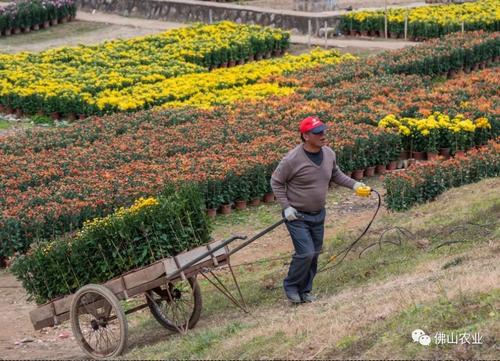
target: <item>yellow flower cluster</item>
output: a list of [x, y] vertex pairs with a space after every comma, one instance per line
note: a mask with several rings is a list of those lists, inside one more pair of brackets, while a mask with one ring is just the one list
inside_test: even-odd
[[480, 0], [476, 2], [469, 2], [462, 4], [453, 4], [438, 6], [417, 7], [411, 10], [408, 15], [410, 22], [414, 21], [427, 22], [435, 22], [441, 25], [458, 24], [463, 22], [468, 23], [482, 22], [488, 24], [492, 24], [500, 20], [500, 14], [499, 9], [500, 5], [500, 1], [496, 0]]
[[126, 216], [136, 214], [145, 209], [159, 204], [158, 199], [151, 197], [145, 198], [141, 197], [135, 201], [133, 205], [127, 208], [123, 207], [118, 208], [115, 212], [105, 217], [100, 218], [96, 218], [89, 220], [85, 221], [81, 230], [80, 233], [83, 234], [94, 229], [99, 229], [110, 224], [112, 220], [122, 218]]
[[135, 201], [133, 205], [128, 208], [128, 213], [137, 213], [143, 209], [146, 208], [158, 205], [159, 203], [157, 199], [153, 197], [149, 197], [147, 198], [141, 197]]
[[477, 119], [474, 122], [474, 124], [476, 128], [491, 129], [491, 125], [486, 117], [482, 117]]
[[[356, 59], [351, 54], [342, 55], [335, 50], [327, 51], [316, 49], [308, 53], [296, 56], [288, 55], [281, 58], [269, 59], [229, 68], [216, 69], [210, 72], [193, 73], [167, 78], [159, 74], [150, 74], [141, 78], [137, 83], [128, 82], [115, 71], [109, 72], [105, 81], [103, 77], [96, 82], [96, 86], [103, 89], [93, 95], [85, 90], [85, 84], [70, 84], [49, 80], [40, 83], [25, 81], [23, 87], [14, 89], [7, 79], [0, 80], [0, 96], [15, 93], [22, 96], [33, 94], [42, 95], [53, 99], [57, 98], [70, 99], [79, 95], [83, 102], [89, 106], [94, 106], [105, 112], [124, 111], [133, 111], [159, 105], [168, 108], [172, 107], [191, 106], [203, 108], [209, 108], [216, 105], [227, 104], [244, 99], [261, 99], [270, 95], [283, 96], [293, 93], [294, 88], [288, 87], [281, 87], [276, 83], [266, 82], [266, 78], [273, 75], [277, 75], [326, 64], [335, 64], [343, 61]], [[19, 69], [15, 76], [23, 77], [23, 72]]]
[[191, 97], [183, 101], [170, 101], [161, 106], [163, 108], [168, 108], [188, 106], [196, 107], [204, 109], [209, 109], [214, 106], [230, 104], [242, 100], [257, 100], [272, 96], [284, 96], [292, 94], [295, 90], [290, 87], [280, 87], [280, 85], [276, 83], [255, 83], [257, 84], [244, 85], [236, 88], [224, 89], [213, 89], [213, 91], [205, 93], [201, 92], [198, 92]]
[[209, 108], [216, 105], [227, 104], [246, 99], [253, 100], [260, 99], [272, 95], [281, 96], [288, 95], [294, 92], [294, 87], [280, 87], [277, 83], [267, 82], [266, 78], [272, 75], [278, 75], [324, 64], [335, 64], [343, 61], [356, 59], [351, 55], [341, 55], [336, 51], [325, 51], [316, 49], [311, 52], [297, 56], [288, 55], [282, 58], [265, 60], [225, 69], [218, 69], [208, 73], [186, 75], [149, 86], [146, 86], [131, 92], [129, 96], [133, 94], [141, 94], [136, 100], [141, 98], [142, 94], [146, 94], [151, 99], [169, 99], [163, 103], [162, 107], [169, 108], [169, 107], [192, 106], [203, 108]]
[[[189, 27], [167, 31], [161, 34], [106, 42], [100, 45], [71, 47], [53, 49], [38, 53], [0, 54], [0, 95], [14, 107], [20, 107], [29, 112], [44, 110], [79, 113], [91, 109], [95, 112], [99, 110], [127, 110], [137, 109], [158, 99], [151, 98], [148, 91], [142, 92], [138, 89], [163, 82], [184, 74], [206, 73], [209, 67], [231, 60], [240, 59], [256, 53], [277, 49], [288, 41], [289, 34], [280, 30], [250, 25], [239, 25], [228, 21], [212, 25], [195, 24]], [[137, 89], [138, 93], [130, 93], [129, 88]], [[121, 92], [132, 94], [123, 98]]]
[[46, 245], [42, 246], [42, 251], [44, 255], [45, 255], [49, 254], [52, 250], [54, 246], [55, 242], [53, 241], [49, 242]]
[[[500, 20], [500, 0], [480, 0], [476, 2], [470, 2], [463, 4], [451, 4], [432, 6], [426, 6], [416, 7], [411, 9], [395, 8], [388, 10], [388, 21], [403, 23], [407, 12], [409, 22], [436, 23], [443, 26], [453, 24], [458, 25], [462, 23], [474, 23], [493, 24]], [[345, 15], [346, 18], [361, 23], [383, 16], [383, 11], [359, 11]]]
[[421, 119], [404, 117], [399, 119], [394, 115], [389, 115], [380, 120], [378, 126], [382, 128], [390, 128], [397, 129], [399, 133], [406, 137], [416, 133], [420, 133], [424, 136], [428, 136], [433, 129], [444, 129], [453, 133], [466, 132], [473, 132], [478, 128], [490, 129], [491, 126], [487, 118], [479, 118], [474, 121], [466, 118], [460, 114], [453, 118], [451, 118], [447, 115], [437, 112], [436, 112], [426, 118]]

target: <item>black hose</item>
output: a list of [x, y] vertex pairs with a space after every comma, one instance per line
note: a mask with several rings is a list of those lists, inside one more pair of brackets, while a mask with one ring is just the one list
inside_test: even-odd
[[[367, 232], [371, 226], [378, 213], [381, 206], [381, 197], [378, 191], [372, 188], [371, 192], [377, 194], [378, 199], [378, 203], [377, 208], [372, 218], [364, 230], [358, 238], [345, 248], [336, 255], [330, 258], [329, 260], [317, 273], [323, 272], [331, 269], [337, 266], [344, 260], [347, 255], [352, 249]], [[336, 259], [342, 255], [341, 259], [333, 265], [326, 267], [329, 263]]]

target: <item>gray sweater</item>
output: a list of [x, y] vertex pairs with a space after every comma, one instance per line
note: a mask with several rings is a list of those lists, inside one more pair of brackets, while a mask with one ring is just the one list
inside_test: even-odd
[[323, 161], [319, 166], [312, 162], [305, 153], [303, 144], [300, 144], [285, 155], [272, 175], [271, 182], [272, 189], [277, 199], [283, 208], [291, 206], [300, 211], [311, 212], [319, 211], [325, 206], [327, 193], [330, 180], [342, 186], [347, 187], [352, 189], [356, 181], [346, 176], [337, 166], [335, 153], [331, 148], [326, 146], [322, 147], [323, 153]]

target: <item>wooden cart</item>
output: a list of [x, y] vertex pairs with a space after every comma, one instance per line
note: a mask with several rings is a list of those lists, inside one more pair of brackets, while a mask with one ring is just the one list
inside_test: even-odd
[[[247, 237], [235, 236], [223, 241], [217, 241], [156, 262], [148, 266], [130, 271], [102, 284], [89, 284], [78, 289], [76, 293], [56, 299], [38, 307], [30, 312], [31, 322], [36, 330], [57, 325], [65, 321], [70, 320], [75, 339], [86, 354], [93, 358], [108, 358], [120, 355], [126, 347], [128, 335], [128, 327], [125, 315], [148, 307], [156, 320], [164, 327], [175, 332], [184, 333], [195, 326], [199, 319], [202, 307], [201, 292], [197, 282], [197, 274], [202, 275], [237, 306], [246, 312], [244, 300], [230, 264], [230, 255], [234, 253], [281, 224], [285, 220], [281, 220], [230, 251], [229, 244], [238, 239], [245, 240]], [[228, 266], [238, 291], [240, 302], [213, 272], [214, 269], [223, 266]], [[147, 303], [125, 310], [119, 300], [126, 300], [140, 294], [145, 294]], [[215, 280], [210, 279], [206, 274], [211, 274]]]

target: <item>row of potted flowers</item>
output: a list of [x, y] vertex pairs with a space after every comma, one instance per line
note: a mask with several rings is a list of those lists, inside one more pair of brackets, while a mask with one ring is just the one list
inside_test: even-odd
[[347, 81], [370, 78], [375, 74], [408, 74], [436, 76], [441, 75], [448, 75], [449, 70], [458, 71], [469, 68], [475, 65], [488, 62], [493, 63], [498, 62], [500, 55], [500, 32], [490, 33], [481, 31], [457, 33], [447, 35], [442, 38], [429, 40], [415, 46], [402, 49], [383, 52], [375, 56], [366, 58], [361, 61], [345, 63], [338, 66], [324, 68], [323, 71], [304, 70], [295, 76], [302, 78], [306, 84], [314, 84], [313, 90], [324, 87], [329, 87]]
[[275, 201], [275, 197], [273, 192], [267, 192], [261, 197], [256, 197], [252, 199], [248, 200], [243, 200], [239, 199], [234, 201], [230, 203], [221, 204], [218, 208], [207, 208], [206, 213], [209, 218], [214, 218], [218, 214], [226, 215], [231, 214], [233, 210], [244, 210], [248, 207], [256, 207], [264, 203], [271, 203]]
[[[172, 30], [161, 34], [122, 40], [111, 41], [97, 46], [83, 46], [68, 48], [51, 49], [38, 53], [0, 54], [0, 103], [14, 109], [20, 108], [31, 115], [41, 111], [47, 114], [58, 112], [64, 114], [102, 114], [117, 111], [127, 111], [138, 110], [161, 104], [170, 100], [179, 100], [163, 92], [172, 90], [161, 88], [161, 84], [171, 87], [173, 78], [188, 74], [207, 73], [210, 68], [243, 59], [248, 62], [254, 55], [266, 54], [272, 51], [282, 53], [288, 46], [288, 33], [280, 30], [250, 25], [238, 25], [227, 21], [212, 25], [197, 24], [186, 28]], [[180, 81], [174, 80], [175, 87], [173, 95], [187, 87]], [[159, 87], [162, 95], [157, 95]]]
[[467, 118], [462, 114], [457, 114], [454, 118], [438, 112], [436, 112], [425, 118], [398, 117], [393, 114], [387, 116], [380, 120], [378, 126], [385, 129], [392, 129], [402, 136], [402, 145], [404, 149], [411, 153], [418, 153], [427, 152], [431, 154], [436, 153], [441, 149], [445, 153], [444, 149], [448, 149], [447, 153], [466, 150], [477, 144], [483, 144], [489, 139], [493, 138], [491, 125], [487, 118], [483, 117], [472, 120]]
[[[367, 177], [371, 177], [377, 175], [384, 175], [401, 168], [406, 168], [419, 161], [433, 161], [441, 157], [441, 159], [449, 159], [451, 156], [450, 149], [441, 149], [439, 153], [425, 152], [413, 152], [403, 151], [400, 153], [399, 160], [392, 160], [386, 164], [379, 164], [375, 166], [369, 166], [364, 169], [349, 170], [344, 173], [356, 180], [362, 180]], [[212, 218], [219, 214], [225, 215], [230, 214], [233, 210], [245, 210], [248, 206], [252, 207], [259, 206], [262, 202], [267, 203], [271, 203], [275, 201], [275, 197], [272, 191], [265, 187], [261, 192], [248, 194], [247, 199], [241, 199], [241, 197], [230, 202], [223, 203], [216, 207], [217, 203], [212, 203], [210, 207], [206, 211], [207, 215]], [[452, 154], [457, 157], [462, 157], [466, 154], [465, 151], [457, 150]], [[470, 152], [482, 147], [473, 147], [466, 150]], [[268, 177], [263, 177], [266, 183]], [[256, 186], [256, 184], [253, 184], [249, 187]]]
[[[387, 10], [387, 26], [388, 36], [395, 38], [404, 36], [405, 21], [407, 24], [407, 36], [412, 40], [421, 40], [439, 37], [453, 32], [478, 30], [499, 31], [500, 22], [496, 14], [499, 4], [498, 0], [478, 0], [480, 1], [461, 4], [447, 4], [435, 6], [422, 6], [409, 9], [399, 8], [392, 8]], [[340, 29], [343, 34], [350, 35], [379, 36], [385, 36], [385, 13], [382, 9], [374, 11], [357, 11], [346, 14], [341, 17]]]
[[472, 66], [487, 62], [497, 62], [500, 55], [500, 33], [496, 32], [490, 33], [482, 31], [458, 33], [448, 35], [441, 39], [433, 39], [418, 46], [417, 51], [420, 55], [416, 56], [414, 49], [407, 48], [399, 51], [392, 58], [385, 53], [379, 54], [378, 71], [393, 73], [418, 74], [421, 75], [447, 75], [450, 70], [454, 70], [458, 71], [462, 69], [468, 70]]
[[13, 89], [5, 95], [11, 100], [8, 104], [3, 105], [0, 97], [0, 111], [22, 115], [21, 108], [26, 113], [33, 113], [50, 115], [57, 120], [62, 115], [69, 120], [74, 120], [78, 117], [84, 118], [86, 113], [100, 112], [131, 111], [159, 105], [165, 108], [185, 106], [192, 106], [206, 108], [245, 99], [260, 99], [267, 96], [274, 95], [280, 96], [289, 94], [295, 91], [293, 87], [266, 81], [266, 77], [324, 64], [333, 64], [348, 60], [353, 60], [354, 56], [342, 55], [337, 51], [327, 51], [316, 49], [309, 53], [298, 55], [289, 55], [279, 58], [253, 62], [230, 69], [219, 69], [208, 72], [181, 75], [177, 77], [160, 80], [154, 83], [138, 83], [122, 89], [105, 89], [87, 101], [78, 100], [78, 96], [72, 97], [67, 93], [57, 99], [52, 99], [52, 107], [46, 107], [43, 100], [36, 92], [40, 89], [35, 85], [28, 85], [17, 90]]
[[3, 7], [0, 7], [0, 35], [9, 36], [12, 34], [18, 34], [22, 32], [27, 33], [33, 30], [38, 30], [41, 28], [46, 28], [75, 19], [77, 8], [75, 0], [30, 0], [15, 3], [10, 3]]
[[498, 177], [500, 173], [500, 139], [490, 141], [486, 146], [468, 151], [466, 155], [445, 160], [439, 159], [423, 163], [418, 163], [403, 172], [393, 173], [385, 177], [384, 184], [387, 191], [385, 201], [388, 208], [397, 211], [403, 211], [417, 204], [431, 200], [449, 188], [475, 182], [488, 177]]

